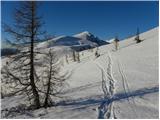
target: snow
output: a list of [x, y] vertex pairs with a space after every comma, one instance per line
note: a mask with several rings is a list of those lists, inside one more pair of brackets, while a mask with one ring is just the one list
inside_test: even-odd
[[115, 39], [116, 38], [113, 38], [105, 41], [109, 42], [107, 43], [112, 43]]
[[74, 36], [74, 37], [79, 38], [85, 40], [87, 40], [88, 36], [89, 36], [93, 35], [87, 31], [86, 31], [79, 33], [75, 35]]
[[[159, 118], [159, 111], [158, 96], [159, 92], [158, 73], [158, 27], [143, 33], [139, 36], [143, 41], [137, 44], [134, 40], [135, 36], [124, 40], [119, 42], [119, 47], [118, 51], [113, 50], [115, 49], [113, 44], [105, 45], [98, 48], [98, 52], [100, 53], [100, 57], [96, 58], [95, 56], [95, 52], [97, 48], [91, 50], [87, 50], [80, 52], [80, 62], [73, 62], [70, 56], [68, 65], [65, 61], [65, 57], [60, 58], [64, 62], [63, 71], [69, 71], [71, 77], [66, 80], [67, 84], [63, 91], [59, 94], [62, 98], [57, 99], [57, 105], [46, 109], [42, 108], [38, 110], [30, 111], [26, 111], [20, 114], [13, 113], [12, 117], [8, 116], [10, 118], [45, 118], [64, 119], [62, 118], [70, 119], [74, 118], [75, 119], [90, 118], [88, 119], [105, 118], [117, 118], [122, 119], [129, 118], [136, 119], [140, 118], [157, 119]], [[2, 101], [2, 110], [17, 106], [21, 100], [21, 96], [15, 96], [13, 97], [5, 97]], [[59, 49], [63, 46], [57, 46], [55, 50], [60, 51], [61, 54], [65, 52], [65, 51]], [[2, 61], [2, 65], [4, 64], [7, 58], [3, 58]], [[83, 34], [79, 34], [75, 36], [80, 36], [84, 34], [88, 34], [88, 32], [84, 32]], [[6, 112], [2, 112], [2, 116]], [[20, 104], [24, 104], [23, 102]]]

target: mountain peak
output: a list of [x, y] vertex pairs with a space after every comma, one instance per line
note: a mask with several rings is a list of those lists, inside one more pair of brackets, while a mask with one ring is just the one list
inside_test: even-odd
[[91, 32], [85, 31], [74, 35], [74, 37], [76, 37], [82, 39], [86, 39], [91, 36], [93, 36], [93, 34], [89, 33]]
[[102, 40], [101, 40], [97, 37], [91, 33], [87, 31], [83, 31], [85, 32], [82, 32], [73, 36], [74, 37], [79, 38], [81, 40], [85, 40], [90, 41], [97, 44], [98, 45], [103, 45], [108, 43], [106, 42]]
[[87, 31], [85, 31], [78, 34], [85, 34], [90, 35], [91, 33]]

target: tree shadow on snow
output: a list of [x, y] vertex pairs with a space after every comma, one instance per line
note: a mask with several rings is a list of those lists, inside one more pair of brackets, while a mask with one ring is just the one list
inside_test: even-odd
[[73, 100], [59, 101], [61, 102], [56, 103], [56, 106], [70, 106], [77, 107], [77, 109], [79, 109], [91, 106], [96, 105], [96, 104], [102, 106], [102, 104], [104, 104], [107, 100], [107, 102], [109, 101], [110, 103], [116, 101], [123, 100], [127, 99], [131, 97], [143, 97], [144, 95], [154, 93], [159, 92], [159, 86], [154, 86], [156, 87], [148, 88], [144, 88], [137, 90], [131, 92], [127, 94], [125, 93], [118, 93], [114, 95], [111, 99], [107, 99], [103, 97], [105, 96], [101, 95], [99, 95], [85, 98], [81, 98]]

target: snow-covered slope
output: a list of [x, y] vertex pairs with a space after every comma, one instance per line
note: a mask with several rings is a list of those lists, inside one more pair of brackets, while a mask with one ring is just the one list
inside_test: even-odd
[[[59, 94], [62, 98], [57, 99], [57, 106], [45, 109], [41, 109], [32, 111], [27, 111], [22, 114], [13, 113], [11, 112], [7, 117], [16, 118], [50, 118], [54, 119], [63, 118], [88, 118], [92, 119], [99, 118], [119, 118], [123, 119], [128, 118], [154, 118], [154, 119], [159, 117], [158, 97], [159, 93], [158, 72], [158, 28], [155, 28], [144, 33], [140, 34], [140, 39], [144, 40], [141, 43], [137, 44], [134, 39], [136, 37], [132, 37], [125, 40], [119, 42], [119, 50], [116, 52], [113, 44], [111, 44], [99, 47], [98, 52], [100, 53], [100, 57], [96, 58], [95, 55], [95, 51], [97, 51], [97, 48], [91, 50], [87, 50], [80, 52], [80, 63], [74, 62], [70, 59], [69, 64], [66, 63], [64, 57], [64, 65], [63, 70], [72, 72], [72, 76], [67, 80], [68, 86]], [[2, 101], [2, 110], [16, 106], [22, 101], [23, 96], [15, 96], [13, 97], [5, 97]], [[5, 111], [1, 114], [4, 115]]]

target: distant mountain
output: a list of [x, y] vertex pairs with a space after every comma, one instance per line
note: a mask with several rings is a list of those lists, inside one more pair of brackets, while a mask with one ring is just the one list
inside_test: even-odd
[[1, 49], [5, 48], [9, 48], [13, 47], [13, 46], [10, 41], [4, 40], [2, 40], [1, 43]]
[[55, 46], [68, 46], [77, 50], [83, 50], [82, 48], [86, 49], [88, 48], [104, 45], [108, 44], [108, 42], [106, 42], [102, 40], [101, 40], [97, 37], [96, 37], [92, 34], [86, 31], [72, 36], [60, 36], [47, 41], [42, 42], [38, 44], [37, 43], [37, 48], [47, 48]]
[[109, 44], [105, 41], [101, 40], [100, 39], [89, 32], [88, 31], [84, 31], [84, 32], [74, 35], [74, 37], [79, 38], [82, 40], [87, 40], [92, 42], [98, 45], [99, 46]]
[[14, 44], [9, 41], [3, 40], [1, 42], [1, 56], [12, 55], [18, 53], [19, 51]]
[[2, 48], [1, 51], [1, 56], [4, 56], [16, 54], [21, 51], [17, 50], [19, 49], [13, 48]]

